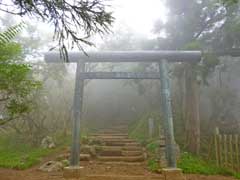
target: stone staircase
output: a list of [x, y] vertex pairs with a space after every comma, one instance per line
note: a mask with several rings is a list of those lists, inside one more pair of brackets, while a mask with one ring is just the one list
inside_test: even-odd
[[[151, 172], [146, 168], [146, 164], [147, 154], [145, 148], [139, 143], [135, 140], [129, 137], [128, 132], [126, 127], [118, 125], [110, 129], [102, 130], [97, 133], [91, 134], [89, 135], [88, 140], [86, 144], [82, 144], [81, 149], [81, 163], [80, 163], [83, 168], [82, 179], [89, 180], [161, 180], [165, 178], [160, 174], [155, 174]], [[90, 157], [84, 159], [83, 156]]]
[[121, 163], [119, 162], [135, 163], [139, 163], [143, 162], [146, 158], [145, 151], [141, 144], [137, 142], [133, 139], [129, 138], [127, 133], [119, 133], [119, 132], [115, 130], [116, 131], [110, 130], [112, 131], [104, 131], [100, 133], [94, 134], [91, 135], [90, 138], [93, 144], [97, 144], [96, 147], [97, 160], [102, 162]]

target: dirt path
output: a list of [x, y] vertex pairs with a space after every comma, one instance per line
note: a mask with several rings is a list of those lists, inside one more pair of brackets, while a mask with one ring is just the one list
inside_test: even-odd
[[[163, 179], [161, 175], [155, 174], [150, 172], [146, 169], [144, 165], [133, 166], [133, 165], [127, 166], [129, 165], [117, 165], [101, 164], [93, 162], [84, 162], [80, 165], [84, 167], [84, 173], [92, 175], [100, 175], [121, 176], [154, 176], [159, 180]], [[41, 172], [38, 170], [38, 166], [35, 167], [31, 169], [27, 170], [20, 171], [22, 170], [2, 169], [0, 167], [0, 180], [63, 180], [62, 173], [62, 172], [49, 173], [45, 172]], [[188, 180], [234, 180], [234, 177], [216, 176], [193, 175], [186, 175], [187, 179]], [[95, 178], [97, 180], [101, 180], [99, 179], [105, 180], [102, 178]]]

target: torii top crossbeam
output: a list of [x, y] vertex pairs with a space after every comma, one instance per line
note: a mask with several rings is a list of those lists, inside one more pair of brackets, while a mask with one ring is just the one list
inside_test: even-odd
[[[87, 55], [81, 52], [71, 52], [68, 54], [68, 58], [69, 62], [77, 62], [81, 61], [86, 62], [158, 62], [164, 59], [168, 61], [169, 62], [188, 62], [188, 63], [201, 61], [200, 60], [202, 55], [201, 51], [109, 51], [105, 52], [93, 52], [87, 53]], [[48, 62], [59, 62], [61, 59], [59, 53], [55, 52], [50, 52], [45, 54], [45, 61]]]

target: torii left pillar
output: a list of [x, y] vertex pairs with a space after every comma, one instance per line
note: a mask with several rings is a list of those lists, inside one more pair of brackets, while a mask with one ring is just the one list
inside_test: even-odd
[[79, 163], [80, 161], [80, 125], [82, 112], [83, 98], [84, 84], [84, 80], [81, 76], [81, 75], [85, 70], [85, 63], [80, 61], [81, 62], [77, 62], [75, 82], [74, 98], [73, 107], [73, 116], [72, 127], [73, 125], [72, 132], [72, 142], [70, 158], [70, 167], [65, 168], [63, 174], [64, 178], [69, 179], [76, 179], [81, 178], [79, 177], [84, 175], [80, 173], [82, 168], [81, 168]]

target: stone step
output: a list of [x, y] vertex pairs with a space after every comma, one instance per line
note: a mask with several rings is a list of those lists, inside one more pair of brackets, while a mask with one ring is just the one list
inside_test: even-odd
[[108, 141], [106, 142], [102, 142], [107, 146], [126, 146], [127, 143], [126, 142], [116, 141]]
[[86, 180], [164, 180], [163, 176], [159, 175], [153, 176], [146, 176], [142, 175], [142, 176], [137, 175], [139, 176], [135, 176], [119, 175], [88, 175], [87, 177], [86, 175]]
[[113, 136], [98, 136], [94, 137], [91, 137], [88, 139], [93, 140], [104, 141], [102, 140], [111, 141], [127, 141], [132, 140], [131, 143], [133, 140], [128, 138], [128, 137]]
[[[142, 155], [143, 153], [143, 148], [139, 147], [141, 148], [138, 150], [131, 150], [133, 147], [132, 145], [130, 148], [130, 150], [126, 150], [125, 151], [123, 147], [119, 146], [102, 146], [104, 147], [100, 147], [98, 151], [98, 154], [104, 156], [135, 156]], [[139, 148], [137, 147], [136, 147], [137, 149]], [[135, 149], [135, 146], [134, 148]]]
[[80, 161], [90, 161], [91, 157], [91, 155], [89, 154], [80, 154]]
[[111, 130], [104, 130], [99, 132], [101, 133], [105, 133], [103, 134], [107, 133], [109, 134], [113, 134], [120, 133], [118, 134], [123, 133], [127, 133], [128, 130], [124, 129], [113, 129]]
[[139, 146], [123, 146], [122, 148], [123, 152], [124, 150], [129, 151], [143, 151], [143, 148]]
[[115, 166], [113, 165], [121, 166], [125, 166], [123, 167], [130, 166], [141, 166], [145, 165], [145, 162], [120, 162], [122, 161], [110, 162], [112, 161], [108, 162], [99, 161], [96, 163], [106, 165], [112, 165]]
[[98, 139], [100, 138], [105, 139], [112, 138], [115, 139], [113, 138], [120, 139], [128, 139], [128, 138], [127, 134], [126, 136], [124, 135], [116, 135], [108, 134], [110, 135], [104, 134], [102, 135], [91, 135], [90, 138], [98, 138]]
[[124, 137], [128, 137], [128, 134], [126, 133], [97, 133], [90, 135], [94, 137], [105, 136], [111, 136], [116, 137], [117, 136]]
[[134, 141], [130, 142], [126, 142], [124, 139], [124, 141], [120, 141], [110, 140], [108, 141], [103, 141], [104, 144], [108, 146], [130, 146], [141, 147], [141, 144]]
[[143, 152], [141, 151], [127, 151], [125, 150], [121, 152], [123, 156], [136, 156], [143, 155]]
[[121, 146], [97, 146], [96, 148], [98, 152], [101, 151], [99, 152], [104, 151], [122, 151], [123, 147]]
[[99, 152], [99, 155], [102, 156], [122, 156], [122, 151], [117, 149], [118, 150], [106, 150], [108, 151], [104, 150], [106, 151], [103, 150]]
[[107, 162], [108, 161], [115, 161], [130, 162], [140, 162], [144, 161], [144, 156], [98, 156], [97, 158], [98, 160]]
[[121, 142], [130, 143], [134, 143], [137, 141], [132, 139], [126, 138], [121, 138], [109, 137], [105, 138], [107, 137], [104, 138], [98, 137], [94, 138], [92, 138], [92, 140], [96, 140], [106, 142]]
[[[91, 155], [89, 154], [82, 154], [81, 152], [80, 157], [80, 161], [90, 161], [91, 159]], [[58, 160], [60, 160], [69, 159], [70, 155], [70, 153], [64, 153], [66, 154], [62, 154], [55, 158]]]
[[97, 151], [142, 151], [143, 149], [142, 147], [134, 146], [99, 146], [96, 148], [100, 150]]
[[103, 150], [99, 152], [99, 155], [102, 156], [138, 156], [143, 155], [143, 151], [130, 151], [122, 150], [116, 149], [118, 150], [105, 150], [105, 151]]
[[125, 143], [125, 146], [137, 146], [141, 147], [142, 145], [140, 143], [136, 142], [133, 142], [129, 143]]

